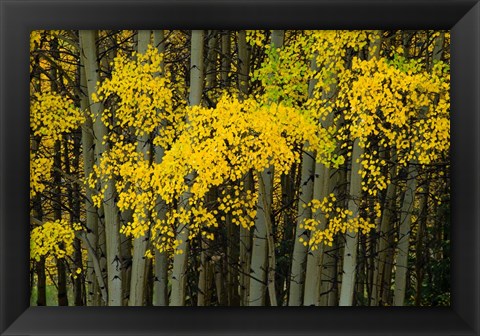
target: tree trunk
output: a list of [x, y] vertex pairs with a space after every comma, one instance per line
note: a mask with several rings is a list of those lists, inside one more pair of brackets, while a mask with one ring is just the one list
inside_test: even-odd
[[259, 188], [258, 197], [257, 215], [256, 215], [253, 235], [252, 250], [252, 256], [250, 274], [251, 277], [249, 291], [249, 306], [264, 306], [267, 280], [267, 270], [268, 266], [267, 253], [267, 229], [266, 218], [271, 214], [267, 213], [268, 209], [264, 207], [264, 204], [272, 204], [273, 166], [264, 170], [261, 174], [263, 181], [264, 188]]
[[228, 304], [230, 306], [238, 306], [240, 301], [239, 293], [238, 289], [239, 285], [238, 275], [239, 255], [239, 227], [233, 223], [232, 223], [230, 214], [227, 214], [227, 249], [226, 260], [227, 282]]
[[[153, 299], [153, 305], [158, 306], [168, 306], [168, 263], [169, 261], [167, 252], [161, 252], [156, 249], [155, 250], [154, 278]], [[164, 41], [165, 39], [163, 30], [153, 30], [153, 43], [156, 47], [159, 53], [163, 54], [165, 50], [165, 45]], [[167, 210], [167, 206], [163, 200], [159, 199], [157, 202], [156, 211], [157, 219], [165, 219]], [[154, 152], [154, 159], [157, 164], [163, 162], [164, 150], [161, 146], [156, 146]], [[160, 65], [161, 69], [159, 76], [164, 76], [165, 72], [163, 58]]]
[[[61, 220], [62, 218], [61, 203], [62, 205], [61, 190], [61, 178], [60, 174], [61, 166], [61, 145], [59, 140], [57, 140], [54, 146], [54, 168], [56, 168], [53, 173], [53, 177], [55, 189], [55, 193], [54, 196], [55, 202], [53, 206], [54, 210], [54, 220]], [[67, 286], [66, 267], [66, 260], [63, 258], [57, 258], [56, 262], [57, 272], [57, 291], [58, 289], [57, 297], [59, 306], [68, 306]]]
[[415, 304], [415, 306], [420, 306], [422, 297], [422, 288], [425, 272], [424, 268], [426, 264], [425, 261], [425, 250], [426, 242], [425, 235], [427, 226], [428, 206], [429, 183], [427, 181], [425, 189], [421, 195], [420, 206], [419, 205], [420, 212], [418, 221], [419, 223], [416, 240], [415, 272], [416, 276]]
[[[268, 285], [269, 298], [271, 306], [276, 306], [275, 277], [275, 251], [273, 237], [271, 234], [272, 227], [271, 218], [271, 209], [273, 194], [273, 187], [274, 167], [272, 166], [257, 174], [259, 186], [259, 191], [257, 212], [253, 242], [251, 268], [251, 272], [249, 306], [261, 306], [265, 305], [265, 285]], [[275, 30], [272, 33], [271, 42], [272, 48], [278, 48], [283, 46], [284, 30]]]
[[[303, 302], [305, 306], [319, 305], [319, 302], [321, 285], [322, 269], [325, 247], [323, 243], [317, 249], [308, 253], [307, 258], [307, 263], [305, 279], [305, 288]], [[313, 198], [322, 201], [329, 193], [329, 189], [330, 170], [322, 164], [316, 162], [315, 167], [315, 175], [313, 183], [314, 185]], [[321, 212], [312, 216], [320, 222], [318, 230], [326, 230], [327, 219], [324, 214]]]
[[[339, 306], [351, 306], [353, 301], [353, 296], [355, 284], [357, 248], [358, 242], [358, 233], [354, 232], [347, 232], [345, 235], [345, 243], [343, 263], [343, 267], [342, 282]], [[359, 204], [361, 197], [361, 175], [359, 174], [360, 166], [360, 158], [364, 150], [359, 145], [359, 139], [356, 139], [353, 144], [353, 148], [351, 168], [350, 191], [350, 198], [348, 202], [348, 210], [353, 214], [347, 218], [356, 218], [359, 214]]]
[[415, 170], [413, 166], [409, 165], [408, 170], [408, 177], [400, 218], [400, 223], [398, 241], [397, 247], [398, 251], [395, 266], [396, 267], [395, 276], [394, 305], [397, 306], [403, 306], [405, 298], [408, 266], [408, 259], [409, 243], [411, 231], [411, 216], [414, 205], [416, 182]]
[[[388, 255], [392, 253], [390, 243], [393, 232], [393, 226], [395, 218], [396, 196], [396, 184], [390, 183], [387, 187], [385, 200], [383, 206], [380, 226], [378, 234], [379, 236], [379, 243], [378, 243], [376, 263], [374, 274], [374, 282], [372, 290], [372, 299], [370, 305], [375, 306], [385, 304], [382, 300], [382, 294], [390, 284], [386, 282], [386, 274], [385, 272], [387, 264]], [[391, 178], [396, 177], [396, 165], [393, 165], [389, 173]], [[395, 161], [396, 154], [392, 153], [392, 160]]]
[[[69, 144], [67, 140], [64, 141], [64, 150], [65, 172], [68, 175], [74, 175], [76, 179], [79, 171], [80, 139], [73, 133], [73, 157], [70, 161], [69, 152]], [[80, 192], [78, 183], [69, 183], [67, 186], [67, 193], [68, 205], [71, 210], [69, 214], [71, 224], [78, 223], [80, 222]], [[73, 276], [73, 283], [74, 305], [77, 306], [83, 306], [83, 283], [82, 274]], [[74, 250], [73, 260], [74, 264], [74, 273], [78, 269], [83, 270], [83, 265], [81, 245], [79, 238], [74, 238], [73, 246]]]
[[[132, 266], [130, 286], [129, 306], [143, 306], [144, 291], [146, 284], [146, 263], [147, 261], [145, 255], [149, 240], [149, 229], [144, 235], [133, 239], [133, 243]], [[150, 134], [143, 134], [137, 138], [137, 152], [141, 153], [143, 160], [150, 162]], [[137, 50], [139, 54], [145, 54], [151, 41], [151, 30], [138, 30], [138, 41]], [[151, 217], [147, 210], [143, 209], [143, 216], [148, 219]]]
[[229, 81], [228, 75], [230, 71], [231, 56], [230, 47], [230, 30], [224, 30], [221, 34], [221, 47], [222, 55], [221, 60], [222, 58], [221, 65], [221, 88], [228, 88], [228, 79]]
[[[251, 257], [252, 239], [251, 230], [240, 226], [240, 231], [239, 236], [240, 240], [239, 253], [240, 281], [239, 279], [240, 303], [243, 306], [247, 306], [249, 301], [248, 296], [249, 298], [250, 276], [249, 278]], [[238, 32], [238, 67], [239, 71], [238, 80], [238, 85], [241, 99], [247, 98], [248, 94], [249, 62], [249, 53], [246, 38], [246, 32], [242, 30]], [[252, 172], [249, 172], [245, 178], [244, 187], [246, 191], [249, 190], [253, 192], [254, 185]]]
[[[47, 302], [46, 299], [46, 285], [45, 262], [45, 257], [41, 256], [39, 260], [35, 262], [35, 271], [37, 275], [37, 291], [36, 306], [46, 306]], [[33, 202], [33, 211], [34, 215], [39, 221], [43, 221], [43, 210], [41, 200], [41, 195], [37, 193], [34, 197]], [[38, 151], [39, 143], [35, 138], [32, 142], [32, 152], [34, 153]]]
[[[171, 302], [171, 306], [183, 306], [185, 303], [185, 292], [186, 272], [188, 249], [188, 244], [187, 240], [189, 235], [189, 230], [188, 223], [178, 223], [176, 234], [176, 238], [180, 243], [177, 249], [183, 252], [175, 254], [173, 260], [173, 266], [171, 282], [172, 287]], [[203, 48], [204, 30], [192, 30], [191, 47], [190, 85], [189, 104], [191, 106], [199, 105], [201, 101], [203, 89]], [[189, 206], [188, 203], [189, 196], [187, 192], [181, 197], [179, 206], [187, 210]], [[193, 181], [193, 173], [186, 177], [189, 181]]]
[[304, 151], [302, 158], [302, 162], [301, 181], [298, 208], [297, 222], [292, 261], [290, 280], [289, 306], [302, 306], [303, 300], [307, 254], [308, 246], [303, 244], [308, 242], [308, 236], [306, 231], [303, 227], [304, 221], [312, 217], [311, 207], [307, 205], [312, 201], [315, 171], [315, 153], [308, 151]]
[[[345, 244], [343, 266], [342, 283], [339, 306], [351, 306], [353, 301], [353, 296], [355, 285], [356, 268], [357, 260], [358, 234], [357, 232], [347, 232], [345, 235]], [[359, 171], [361, 167], [360, 160], [364, 150], [359, 144], [360, 140], [358, 138], [354, 140], [351, 161], [350, 196], [348, 204], [348, 210], [353, 214], [347, 218], [349, 219], [358, 217], [361, 197], [362, 185], [361, 186], [362, 178]], [[372, 52], [368, 55], [370, 59], [377, 57], [378, 58], [380, 54], [381, 38], [381, 32], [377, 31], [375, 40], [372, 41], [370, 49]]]
[[[132, 271], [132, 238], [128, 237], [124, 234], [120, 232], [120, 257], [121, 267], [122, 289], [122, 306], [128, 306], [129, 301], [130, 297], [131, 277]], [[125, 225], [132, 222], [133, 218], [133, 211], [129, 209], [121, 213], [121, 225]]]
[[218, 43], [219, 39], [218, 30], [209, 30], [206, 38], [207, 40], [207, 46], [205, 66], [205, 87], [206, 97], [208, 97], [208, 101], [212, 106], [217, 98], [215, 95], [214, 90], [217, 86], [217, 77], [218, 71], [217, 67], [218, 51]]
[[[325, 244], [322, 243], [317, 249], [308, 253], [307, 258], [305, 274], [305, 287], [304, 291], [303, 304], [307, 306], [315, 305], [319, 304], [321, 284], [323, 258], [324, 256]], [[334, 187], [330, 180], [330, 169], [322, 164], [316, 162], [311, 176], [313, 181], [313, 199], [321, 201], [333, 191]], [[320, 212], [316, 214], [311, 214], [314, 219], [320, 222], [319, 226], [319, 230], [325, 230], [327, 226], [327, 219], [323, 213]], [[336, 91], [333, 83], [328, 91], [322, 93], [322, 100], [328, 100], [332, 99]], [[323, 129], [331, 126], [333, 122], [333, 114], [330, 114], [322, 125]], [[312, 98], [317, 80], [312, 79], [309, 84], [309, 96]], [[317, 70], [316, 59], [316, 52], [311, 63], [311, 70]]]
[[[241, 226], [240, 229], [240, 251], [239, 260], [241, 273], [240, 278], [240, 282], [239, 284], [240, 288], [241, 306], [248, 306], [249, 302], [250, 278], [251, 260], [252, 242], [252, 238], [251, 229], [248, 229]], [[246, 175], [244, 187], [246, 191], [254, 191], [254, 185], [253, 176], [251, 172]]]
[[[102, 191], [106, 187], [103, 206], [104, 210], [106, 253], [107, 280], [108, 292], [108, 306], [120, 306], [122, 303], [122, 286], [120, 262], [120, 243], [118, 210], [114, 202], [115, 196], [114, 181], [101, 182]], [[103, 139], [107, 134], [107, 129], [100, 118], [103, 111], [103, 107], [101, 103], [94, 103], [92, 100], [92, 94], [97, 92], [96, 84], [99, 80], [99, 71], [96, 52], [95, 41], [95, 31], [87, 30], [80, 30], [81, 53], [84, 55], [88, 93], [90, 101], [91, 110], [95, 120], [93, 125], [95, 138], [95, 156], [98, 161], [103, 154], [108, 151], [108, 147], [107, 143], [103, 143]]]
[[[94, 159], [93, 124], [91, 117], [88, 95], [87, 83], [84, 64], [84, 57], [80, 52], [80, 60], [81, 64], [80, 71], [80, 87], [81, 85], [80, 108], [84, 113], [85, 121], [82, 128], [82, 147], [83, 163], [84, 179], [86, 180], [93, 171]], [[85, 223], [87, 230], [87, 238], [94, 248], [93, 253], [97, 251], [98, 219], [97, 210], [93, 204], [92, 197], [94, 192], [87, 182], [85, 186]], [[87, 254], [86, 275], [86, 298], [87, 306], [92, 306], [95, 289], [98, 286], [94, 272], [93, 257], [90, 252]]]
[[248, 90], [249, 68], [249, 51], [248, 46], [246, 40], [246, 34], [245, 30], [238, 31], [238, 67], [239, 71], [238, 78], [238, 85], [240, 94], [242, 99], [246, 98], [248, 95]]

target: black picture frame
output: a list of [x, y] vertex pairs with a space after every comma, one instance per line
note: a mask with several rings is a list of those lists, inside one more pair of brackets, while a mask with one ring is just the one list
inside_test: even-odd
[[[194, 335], [359, 335], [479, 335], [480, 297], [480, 201], [480, 4], [475, 0], [388, 1], [338, 0], [215, 0], [137, 1], [125, 0], [77, 1], [73, 0], [0, 0], [0, 77], [0, 217], [0, 334], [5, 335]], [[451, 147], [452, 170], [452, 305], [448, 308], [419, 308], [397, 307], [382, 308], [310, 307], [259, 308], [113, 307], [29, 307], [28, 278], [29, 224], [29, 125], [29, 79], [28, 67], [29, 31], [36, 29], [110, 29], [114, 28], [131, 29], [192, 29], [381, 29], [451, 29], [452, 110]]]

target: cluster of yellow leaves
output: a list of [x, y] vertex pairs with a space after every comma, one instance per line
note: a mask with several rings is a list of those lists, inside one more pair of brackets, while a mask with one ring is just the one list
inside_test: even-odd
[[[305, 246], [309, 246], [311, 250], [317, 250], [320, 244], [324, 244], [332, 246], [335, 235], [339, 233], [354, 232], [361, 232], [366, 235], [375, 225], [372, 220], [358, 216], [352, 217], [353, 213], [352, 211], [335, 206], [336, 197], [333, 193], [321, 200], [314, 199], [305, 206], [310, 207], [312, 211], [312, 218], [304, 220], [300, 227], [310, 231], [310, 237], [308, 241], [301, 237], [300, 240]], [[378, 218], [381, 215], [379, 202], [374, 206], [375, 214]], [[320, 223], [322, 219], [327, 223]]]
[[267, 42], [267, 33], [266, 31], [258, 30], [246, 30], [246, 42], [252, 46], [254, 46], [263, 47]]
[[351, 70], [346, 71], [340, 83], [339, 101], [350, 107], [349, 111], [343, 115], [348, 124], [339, 134], [339, 138], [344, 140], [349, 137], [352, 139], [359, 138], [361, 146], [367, 147], [369, 135], [380, 138], [379, 145], [396, 147], [399, 163], [404, 165], [416, 159], [420, 164], [427, 164], [437, 159], [448, 150], [450, 141], [449, 131], [450, 127], [449, 116], [449, 83], [445, 65], [439, 61], [432, 72], [424, 71], [416, 61], [399, 60], [391, 63], [385, 58], [376, 58], [366, 61], [355, 57], [352, 61], [352, 66]]
[[247, 229], [251, 228], [254, 224], [255, 217], [257, 213], [256, 205], [257, 205], [258, 194], [244, 188], [242, 183], [239, 185], [235, 185], [231, 188], [222, 190], [222, 197], [217, 199], [219, 204], [217, 210], [212, 211], [216, 216], [219, 212], [223, 213], [220, 219], [222, 222], [226, 222], [226, 215], [230, 216], [230, 219], [233, 224], [241, 226]]
[[[99, 85], [97, 93], [93, 95], [93, 100], [97, 102], [115, 99], [115, 111], [105, 110], [102, 115], [102, 120], [108, 128], [113, 129], [116, 125], [122, 128], [133, 127], [136, 135], [150, 134], [159, 126], [169, 122], [178, 122], [178, 115], [173, 113], [173, 93], [169, 79], [159, 74], [164, 70], [160, 67], [164, 56], [150, 45], [145, 54], [133, 53], [132, 58], [122, 55], [115, 58], [113, 65], [113, 70], [111, 78], [104, 81]], [[165, 131], [170, 132], [171, 128], [166, 127]]]
[[[244, 177], [250, 169], [260, 171], [273, 164], [279, 174], [288, 172], [293, 163], [300, 161], [300, 154], [295, 147], [307, 141], [317, 152], [317, 157], [328, 165], [335, 158], [331, 155], [336, 145], [330, 135], [295, 110], [279, 104], [261, 105], [252, 100], [241, 101], [227, 96], [221, 98], [215, 109], [196, 107], [188, 109], [187, 114], [189, 124], [166, 152], [162, 162], [158, 163], [145, 161], [134, 144], [117, 141], [109, 152], [105, 153], [94, 168], [94, 174], [90, 179], [91, 188], [95, 186], [99, 178], [107, 180], [114, 179], [118, 195], [118, 206], [120, 210], [134, 210], [133, 221], [122, 229], [125, 234], [137, 237], [145, 234], [150, 227], [151, 219], [144, 214], [152, 213], [159, 199], [171, 204], [187, 191], [191, 195], [189, 199], [191, 210], [171, 210], [166, 219], [155, 221], [153, 232], [165, 243], [159, 248], [164, 250], [168, 244], [179, 245], [173, 240], [175, 223], [190, 223], [189, 227], [191, 235], [195, 235], [205, 227], [212, 226], [217, 220], [213, 217], [218, 213], [208, 214], [198, 205], [212, 187], [237, 181]], [[232, 216], [232, 222], [249, 228], [254, 220], [255, 196], [246, 191], [245, 200], [241, 202], [225, 196], [220, 202], [219, 210]], [[101, 205], [104, 190], [94, 197], [97, 206]], [[232, 193], [240, 195], [240, 189], [235, 189]], [[193, 176], [193, 181], [186, 180], [189, 176]]]
[[262, 91], [255, 96], [255, 100], [269, 104], [272, 102], [280, 102], [287, 106], [293, 106], [297, 107], [302, 105], [308, 97], [308, 80], [311, 75], [309, 67], [309, 61], [301, 51], [308, 42], [305, 35], [300, 35], [290, 43], [281, 48], [275, 48], [267, 44], [264, 46], [266, 55], [266, 59], [262, 63], [260, 68], [254, 71], [251, 76], [253, 80], [257, 80], [261, 82], [262, 86]]
[[78, 231], [82, 229], [81, 224], [70, 224], [67, 220], [61, 219], [63, 220], [49, 221], [44, 223], [43, 225], [35, 227], [31, 232], [30, 245], [30, 254], [31, 258], [39, 261], [42, 256], [51, 256], [60, 259], [73, 254], [74, 250], [73, 243], [75, 236], [75, 231]]
[[49, 137], [54, 140], [61, 140], [62, 136], [65, 132], [69, 132], [80, 126], [85, 120], [84, 116], [80, 110], [74, 106], [74, 104], [70, 99], [63, 97], [56, 93], [50, 92], [41, 93], [34, 94], [34, 98], [30, 110], [30, 125], [32, 133], [35, 136]]
[[51, 178], [51, 172], [53, 164], [53, 160], [48, 158], [40, 157], [36, 157], [34, 154], [30, 153], [30, 198], [33, 198], [36, 194], [44, 191], [45, 187], [45, 181], [49, 181]]
[[[188, 225], [189, 240], [193, 239], [200, 234], [204, 237], [210, 240], [214, 240], [214, 235], [210, 229], [218, 227], [219, 223], [214, 213], [208, 210], [203, 203], [199, 202], [190, 208], [181, 207], [177, 208], [169, 208], [165, 218], [158, 218], [153, 224], [151, 232], [151, 240], [153, 245], [161, 252], [171, 250], [180, 254], [184, 252], [177, 248], [183, 242], [176, 239], [176, 232], [187, 229]], [[124, 232], [128, 233], [128, 227], [125, 227]]]
[[378, 192], [386, 189], [390, 181], [388, 177], [382, 170], [387, 164], [385, 160], [378, 158], [378, 151], [374, 151], [371, 153], [363, 153], [360, 159], [360, 162], [363, 168], [358, 172], [362, 178], [362, 190], [366, 192], [372, 196], [377, 196]]
[[[159, 165], [160, 173], [155, 182], [155, 188], [169, 204], [177, 196], [187, 191], [191, 192], [193, 201], [203, 198], [209, 189], [229, 181], [236, 181], [243, 177], [250, 169], [260, 171], [272, 165], [279, 174], [288, 172], [293, 163], [300, 163], [300, 152], [296, 149], [300, 144], [308, 142], [312, 150], [316, 150], [318, 161], [330, 165], [335, 158], [332, 153], [335, 148], [335, 142], [328, 132], [317, 125], [293, 108], [280, 104], [263, 105], [252, 99], [248, 99], [242, 102], [233, 97], [223, 96], [215, 108], [205, 108], [198, 106], [188, 109], [187, 114], [189, 125], [181, 134], [178, 139], [166, 153], [163, 162]], [[187, 174], [195, 172], [195, 177], [190, 186], [183, 181]]]
[[[49, 92], [34, 94], [30, 110], [30, 126], [32, 135], [41, 139], [42, 144], [42, 148], [52, 150], [55, 141], [61, 140], [63, 135], [70, 132], [79, 127], [85, 120], [84, 116], [78, 108], [75, 108], [72, 101], [55, 93]], [[30, 153], [30, 198], [45, 190], [45, 182], [50, 180], [53, 160], [46, 155], [36, 150]]]
[[363, 30], [359, 31], [329, 30], [325, 31], [312, 31], [307, 35], [308, 39], [305, 44], [308, 48], [308, 57], [315, 60], [315, 70], [311, 72], [311, 76], [312, 84], [310, 98], [305, 104], [308, 112], [315, 119], [325, 121], [328, 116], [332, 116], [336, 107], [335, 99], [331, 98], [336, 94], [339, 78], [343, 77], [349, 66], [349, 58], [347, 53], [352, 51], [357, 52], [366, 46], [374, 36], [372, 31]]

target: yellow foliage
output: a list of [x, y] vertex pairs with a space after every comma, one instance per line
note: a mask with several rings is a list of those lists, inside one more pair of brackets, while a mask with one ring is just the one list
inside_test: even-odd
[[43, 223], [43, 225], [35, 227], [31, 232], [30, 241], [30, 254], [31, 258], [39, 261], [41, 256], [50, 256], [59, 259], [73, 255], [74, 250], [73, 243], [75, 236], [75, 231], [81, 230], [80, 224], [75, 224], [71, 225], [67, 220], [61, 219], [63, 220], [50, 221]]
[[41, 94], [36, 93], [32, 102], [30, 110], [30, 125], [33, 136], [47, 137], [56, 140], [60, 140], [64, 132], [70, 132], [81, 125], [86, 120], [80, 110], [76, 108], [71, 100], [61, 96], [58, 93], [46, 92]]
[[[352, 217], [353, 213], [349, 210], [334, 206], [336, 198], [333, 193], [321, 200], [314, 199], [306, 206], [311, 207], [312, 213], [312, 218], [303, 220], [302, 228], [311, 231], [310, 239], [304, 242], [305, 246], [309, 246], [311, 250], [317, 249], [321, 243], [331, 246], [335, 235], [339, 233], [354, 232], [361, 232], [366, 235], [375, 225], [373, 220], [358, 216]], [[375, 216], [380, 217], [381, 215], [379, 202], [375, 206]], [[325, 229], [320, 229], [321, 225], [320, 214], [323, 214], [323, 220], [327, 221], [324, 225]]]

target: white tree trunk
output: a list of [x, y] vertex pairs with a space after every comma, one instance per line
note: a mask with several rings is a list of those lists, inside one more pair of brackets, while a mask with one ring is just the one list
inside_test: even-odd
[[[188, 223], [178, 223], [176, 234], [176, 239], [181, 242], [178, 247], [183, 253], [174, 255], [171, 283], [172, 287], [171, 300], [171, 306], [183, 306], [185, 302], [186, 267], [187, 263], [189, 230]], [[204, 30], [192, 30], [191, 47], [190, 85], [189, 106], [200, 105], [203, 89], [203, 50]], [[181, 197], [179, 206], [188, 209], [188, 203], [189, 195], [187, 193]], [[186, 179], [191, 181], [194, 178], [192, 173]]]
[[308, 241], [307, 231], [302, 227], [304, 220], [310, 219], [312, 215], [311, 208], [308, 204], [312, 201], [315, 171], [315, 153], [308, 151], [304, 151], [302, 158], [302, 165], [300, 185], [300, 191], [298, 203], [298, 208], [297, 223], [295, 231], [295, 237], [290, 278], [289, 306], [302, 306], [303, 300], [305, 277], [307, 254], [308, 247], [303, 243]]
[[[96, 272], [93, 263], [93, 258], [96, 258], [98, 223], [97, 212], [92, 200], [93, 191], [88, 184], [85, 187], [85, 219], [88, 232], [87, 236], [92, 248], [87, 250], [89, 252], [87, 256], [87, 279], [86, 298], [87, 306], [92, 306], [95, 289], [95, 284], [96, 278], [94, 273]], [[83, 164], [85, 180], [89, 177], [93, 170], [94, 160], [93, 122], [90, 116], [90, 112], [86, 77], [85, 72], [83, 55], [81, 56], [80, 79], [80, 84], [82, 92], [80, 100], [80, 106], [84, 114], [86, 120], [82, 128], [82, 144]], [[101, 272], [98, 276], [102, 277]]]
[[[275, 280], [275, 251], [273, 237], [271, 234], [271, 208], [273, 196], [273, 185], [274, 167], [272, 166], [257, 174], [259, 186], [259, 192], [257, 212], [253, 242], [251, 269], [251, 275], [256, 278], [250, 280], [249, 306], [256, 306], [265, 305], [265, 301], [266, 285], [268, 285], [270, 304], [276, 307]], [[284, 30], [272, 30], [271, 43], [272, 47], [279, 48], [283, 46]], [[256, 252], [258, 250], [258, 257]]]
[[411, 216], [414, 205], [416, 182], [415, 170], [413, 166], [409, 165], [408, 170], [408, 180], [406, 184], [406, 188], [400, 217], [400, 223], [398, 241], [397, 247], [398, 251], [395, 266], [395, 277], [394, 304], [396, 306], [403, 306], [404, 304], [406, 288], [406, 278], [408, 267], [408, 257], [411, 223]]
[[[342, 306], [351, 306], [353, 301], [353, 296], [355, 283], [357, 248], [358, 242], [358, 233], [352, 232], [347, 232], [345, 235], [345, 243], [343, 263], [343, 267], [342, 282], [339, 305]], [[359, 174], [360, 166], [359, 160], [364, 150], [359, 145], [359, 139], [355, 139], [353, 146], [350, 186], [350, 195], [351, 199], [348, 202], [348, 210], [352, 212], [352, 215], [348, 219], [357, 217], [359, 212], [359, 204], [361, 193], [361, 175]]]
[[[147, 232], [145, 236], [138, 237], [133, 239], [133, 245], [132, 266], [130, 287], [129, 306], [143, 306], [144, 292], [146, 281], [146, 259], [145, 254], [148, 244], [149, 233]], [[149, 44], [151, 40], [151, 30], [139, 30], [138, 32], [137, 49], [138, 53], [142, 54], [146, 53]], [[149, 134], [144, 134], [138, 137], [137, 151], [142, 154], [144, 160], [150, 161], [150, 151]], [[149, 218], [150, 214], [145, 210], [144, 217]]]
[[[154, 280], [153, 306], [168, 306], [168, 264], [169, 260], [167, 252], [161, 252], [155, 249]], [[153, 44], [157, 49], [159, 53], [164, 53], [164, 30], [153, 30]], [[156, 208], [157, 219], [165, 219], [167, 210], [167, 206], [163, 200], [159, 199], [156, 204], [158, 204]], [[161, 163], [163, 161], [164, 149], [156, 145], [154, 159], [157, 164]], [[157, 75], [164, 76], [165, 72], [163, 59], [160, 65], [162, 71]]]
[[[317, 249], [308, 253], [307, 258], [305, 274], [305, 285], [303, 299], [304, 306], [319, 305], [322, 271], [322, 267], [325, 245], [321, 244]], [[322, 201], [331, 192], [333, 188], [329, 188], [330, 170], [324, 165], [319, 163], [315, 163], [313, 179], [313, 199]], [[317, 214], [312, 214], [312, 217], [320, 222], [319, 230], [325, 230], [327, 223], [327, 218], [320, 212]], [[329, 91], [322, 93], [322, 99], [327, 100], [332, 99], [336, 91], [335, 84], [332, 84]], [[312, 97], [317, 80], [312, 79], [309, 84], [309, 96]], [[325, 128], [330, 127], [333, 122], [333, 114], [330, 114], [322, 126]], [[312, 70], [317, 70], [316, 59], [316, 52], [311, 63]]]
[[[102, 182], [102, 189], [106, 186], [106, 191], [104, 197], [104, 214], [105, 224], [106, 246], [107, 279], [108, 293], [108, 306], [120, 306], [122, 303], [122, 286], [120, 260], [120, 254], [119, 223], [118, 210], [114, 202], [115, 191], [113, 180], [106, 183]], [[103, 143], [103, 137], [107, 135], [107, 129], [100, 118], [103, 111], [103, 107], [101, 103], [94, 103], [92, 100], [92, 94], [97, 92], [96, 84], [99, 80], [99, 67], [98, 69], [95, 41], [96, 31], [81, 30], [80, 34], [81, 52], [84, 56], [85, 63], [84, 63], [91, 109], [95, 119], [93, 126], [95, 139], [95, 155], [98, 160], [108, 149], [108, 145]]]
[[259, 188], [257, 212], [253, 234], [252, 251], [252, 258], [250, 267], [250, 271], [249, 306], [265, 306], [265, 296], [266, 292], [268, 260], [267, 259], [267, 229], [266, 216], [270, 216], [270, 214], [265, 212], [269, 210], [264, 208], [264, 203], [272, 204], [273, 166], [266, 169], [260, 174], [264, 184], [264, 188]]
[[[345, 236], [345, 243], [343, 265], [343, 269], [342, 282], [339, 305], [342, 306], [351, 306], [353, 301], [353, 296], [355, 284], [355, 280], [358, 237], [358, 233], [351, 232], [347, 232]], [[359, 145], [359, 139], [356, 138], [353, 145], [351, 171], [350, 186], [350, 198], [348, 204], [348, 208], [353, 214], [347, 218], [354, 218], [358, 216], [359, 212], [359, 204], [361, 197], [361, 185], [362, 179], [359, 172], [361, 167], [360, 159], [364, 151]], [[380, 56], [381, 36], [382, 36], [380, 31], [375, 31], [375, 40], [372, 40], [370, 48], [371, 52], [368, 56], [370, 59]]]
[[[324, 244], [322, 243], [317, 249], [308, 253], [305, 278], [305, 285], [303, 303], [306, 306], [318, 305], [320, 296], [323, 254], [324, 252]], [[329, 169], [320, 163], [316, 163], [315, 168], [314, 186], [313, 199], [321, 200], [328, 195], [329, 177]], [[311, 215], [320, 222], [319, 230], [324, 230], [326, 227], [326, 218], [322, 212], [316, 215]]]

